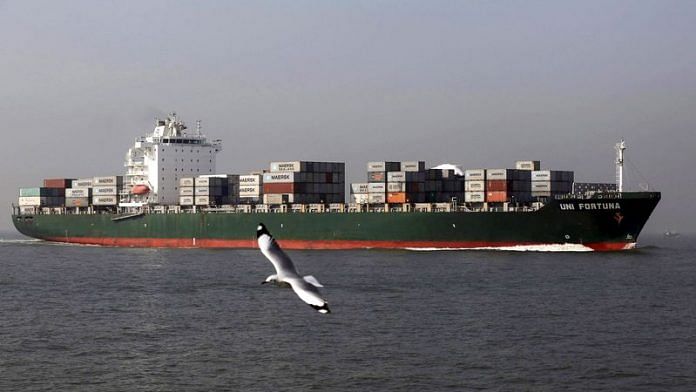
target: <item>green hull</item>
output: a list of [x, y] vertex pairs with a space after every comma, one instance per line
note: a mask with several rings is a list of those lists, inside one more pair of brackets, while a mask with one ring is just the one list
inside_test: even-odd
[[31, 237], [60, 242], [117, 246], [160, 247], [214, 247], [251, 248], [256, 246], [255, 231], [258, 223], [263, 222], [284, 247], [292, 249], [417, 248], [438, 248], [529, 247], [553, 245], [575, 245], [594, 250], [616, 250], [632, 248], [650, 215], [660, 200], [660, 193], [652, 192], [614, 194], [592, 199], [571, 199], [551, 201], [541, 209], [531, 212], [423, 212], [351, 213], [211, 213], [146, 214], [119, 220], [114, 214], [53, 214], [13, 215], [13, 222], [20, 232]]

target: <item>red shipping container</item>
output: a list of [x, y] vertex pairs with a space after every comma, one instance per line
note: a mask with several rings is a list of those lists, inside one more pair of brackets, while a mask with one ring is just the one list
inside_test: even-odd
[[490, 180], [486, 181], [486, 189], [489, 191], [499, 192], [500, 191], [508, 191], [512, 189], [512, 181], [510, 180]]
[[294, 183], [263, 183], [263, 193], [266, 194], [294, 193], [295, 185]]
[[396, 193], [388, 193], [387, 196], [387, 203], [405, 203], [406, 201], [406, 193], [404, 192], [400, 192]]
[[63, 189], [71, 187], [71, 186], [73, 179], [66, 179], [62, 178], [60, 179], [44, 179], [43, 183], [44, 187], [51, 188], [61, 188]]
[[486, 192], [486, 201], [489, 202], [507, 202], [509, 198], [509, 193], [505, 191], [490, 191]]

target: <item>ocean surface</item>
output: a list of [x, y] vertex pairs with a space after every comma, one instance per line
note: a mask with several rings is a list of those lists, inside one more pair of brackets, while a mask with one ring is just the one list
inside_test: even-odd
[[289, 289], [259, 284], [274, 268], [257, 250], [134, 249], [57, 245], [30, 240], [5, 232], [0, 239], [0, 391], [325, 391], [460, 391], [464, 390], [543, 391], [663, 391], [696, 391], [696, 237], [643, 237], [637, 250], [617, 253], [557, 253], [485, 251], [288, 251], [301, 273], [315, 275], [322, 284], [333, 313], [323, 316], [306, 305]]

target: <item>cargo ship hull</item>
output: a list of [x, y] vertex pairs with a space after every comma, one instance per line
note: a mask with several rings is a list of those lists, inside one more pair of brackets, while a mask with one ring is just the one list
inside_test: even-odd
[[167, 214], [144, 214], [122, 219], [112, 214], [53, 214], [13, 215], [13, 222], [20, 232], [31, 237], [57, 242], [111, 246], [140, 247], [226, 248], [256, 248], [255, 229], [259, 222], [265, 223], [272, 231], [282, 246], [288, 249], [361, 249], [366, 248], [403, 249], [432, 249], [519, 248], [542, 249], [547, 246], [560, 246], [559, 249], [620, 250], [633, 248], [644, 225], [661, 198], [658, 192], [629, 193], [601, 195], [591, 199], [573, 199], [553, 200], [537, 211], [421, 212], [303, 213], [236, 213], [206, 212]]

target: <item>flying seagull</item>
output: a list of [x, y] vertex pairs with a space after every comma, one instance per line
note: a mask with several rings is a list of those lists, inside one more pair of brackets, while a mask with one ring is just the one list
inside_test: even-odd
[[263, 283], [275, 283], [279, 285], [286, 284], [290, 285], [294, 292], [306, 303], [319, 312], [324, 314], [330, 312], [327, 302], [321, 297], [317, 288], [323, 286], [311, 275], [300, 277], [291, 260], [279, 246], [262, 222], [257, 226], [257, 238], [259, 247], [262, 253], [271, 261], [275, 268], [276, 274], [268, 276]]

